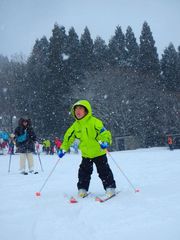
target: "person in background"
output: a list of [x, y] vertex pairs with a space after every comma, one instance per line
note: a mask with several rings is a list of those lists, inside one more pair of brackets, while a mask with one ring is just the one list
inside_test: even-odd
[[57, 137], [56, 136], [54, 141], [56, 150], [57, 152], [60, 148], [62, 144], [61, 140]]
[[54, 141], [51, 140], [50, 143], [50, 155], [54, 155], [55, 149], [55, 145]]
[[170, 150], [173, 150], [173, 141], [172, 136], [169, 135], [168, 138], [168, 143]]
[[9, 134], [8, 133], [4, 131], [0, 131], [0, 154], [4, 155], [4, 153], [5, 155], [7, 151], [5, 150], [8, 150], [8, 146]]
[[18, 152], [20, 153], [20, 173], [21, 173], [25, 175], [29, 174], [26, 171], [26, 160], [27, 158], [29, 173], [33, 173], [34, 171], [34, 165], [33, 154], [35, 151], [35, 146], [36, 136], [34, 131], [31, 125], [31, 121], [30, 119], [20, 118], [19, 121], [18, 126], [15, 130], [14, 135], [15, 133], [15, 138], [16, 144], [18, 148]]
[[0, 139], [0, 155], [3, 155], [3, 147], [2, 142], [3, 144], [3, 139], [1, 137]]
[[14, 155], [14, 147], [15, 143], [14, 139], [15, 135], [12, 133], [11, 135], [10, 133], [9, 145], [9, 149], [8, 153]]
[[44, 148], [47, 155], [50, 153], [50, 148], [51, 144], [49, 139], [47, 139], [43, 141]]
[[93, 170], [93, 164], [96, 164], [97, 171], [107, 195], [109, 197], [115, 194], [116, 183], [114, 179], [113, 174], [109, 166], [106, 154], [106, 148], [111, 144], [112, 140], [110, 131], [106, 130], [101, 120], [100, 120], [92, 115], [92, 111], [90, 103], [86, 100], [80, 100], [73, 105], [71, 112], [75, 119], [75, 121], [67, 130], [64, 136], [63, 142], [58, 153], [58, 157], [62, 158], [75, 140], [75, 139], [79, 139], [79, 148], [82, 154], [82, 161], [79, 167], [77, 189], [78, 187], [78, 195], [81, 197], [85, 197], [88, 191], [91, 177]]

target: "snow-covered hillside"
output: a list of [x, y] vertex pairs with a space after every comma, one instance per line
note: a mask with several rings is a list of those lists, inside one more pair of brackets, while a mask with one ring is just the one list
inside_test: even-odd
[[[9, 155], [4, 156], [0, 156], [0, 239], [5, 240], [10, 240], [14, 239], [23, 240], [99, 240], [121, 240], [171, 240], [180, 240], [180, 231], [179, 227], [180, 219], [180, 150], [169, 151], [167, 148], [154, 148], [150, 149], [142, 149], [130, 151], [115, 152], [111, 153], [116, 162], [136, 187], [140, 189], [140, 193], [135, 193], [114, 162], [109, 157], [109, 162], [113, 171], [118, 188], [121, 192], [119, 195], [104, 203], [97, 203], [92, 196], [88, 198], [80, 200], [77, 204], [69, 204], [67, 196], [76, 195], [77, 193], [76, 185], [78, 168], [81, 158], [80, 154], [66, 154], [64, 158], [60, 160], [55, 170], [49, 179], [42, 192], [39, 198], [35, 194], [41, 187], [55, 165], [57, 161], [57, 156], [51, 156], [41, 155], [44, 171], [42, 173], [37, 156], [35, 156], [35, 161], [39, 174], [25, 176], [18, 173], [19, 161], [19, 155], [12, 156], [11, 170], [8, 174], [8, 167]], [[105, 193], [101, 183], [94, 168], [90, 187], [90, 191], [94, 196]]]

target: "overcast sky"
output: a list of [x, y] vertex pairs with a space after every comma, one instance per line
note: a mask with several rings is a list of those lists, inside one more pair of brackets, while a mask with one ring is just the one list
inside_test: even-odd
[[97, 36], [103, 37], [107, 44], [109, 40], [114, 33], [117, 25], [121, 26], [124, 33], [125, 33], [128, 25], [131, 26], [138, 42], [138, 44], [143, 22], [147, 21], [151, 29], [160, 56], [166, 47], [172, 42], [176, 48], [180, 45], [180, 0], [0, 0], [0, 54], [7, 56], [15, 55], [15, 53], [29, 55], [31, 51], [36, 39], [45, 36], [49, 39], [51, 35], [55, 23], [65, 26], [67, 33], [69, 28], [73, 26], [80, 38], [86, 25], [89, 29], [93, 40]]

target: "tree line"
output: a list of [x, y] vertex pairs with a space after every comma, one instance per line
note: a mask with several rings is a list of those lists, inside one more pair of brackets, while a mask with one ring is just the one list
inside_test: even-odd
[[159, 58], [151, 30], [147, 22], [143, 22], [141, 33], [138, 44], [132, 29], [129, 25], [123, 34], [121, 27], [117, 26], [113, 35], [109, 40], [108, 44], [99, 36], [93, 41], [88, 27], [85, 27], [83, 34], [79, 37], [72, 26], [67, 33], [64, 26], [61, 26], [56, 23], [52, 30], [52, 34], [48, 41], [45, 35], [41, 39], [37, 39], [30, 55], [25, 61], [20, 55], [15, 57], [10, 60], [5, 56], [0, 55], [0, 86], [1, 92], [0, 96], [1, 128], [9, 130], [13, 130], [13, 116], [19, 118], [23, 116], [30, 117], [38, 135], [42, 137], [49, 137], [58, 136], [62, 137], [66, 129], [73, 120], [70, 114], [70, 106], [77, 100], [82, 99], [86, 99], [91, 102], [94, 114], [102, 119], [107, 127], [112, 131], [113, 137], [130, 135], [136, 136], [142, 147], [154, 146], [162, 144], [162, 139], [166, 134], [179, 132], [180, 126], [179, 118], [180, 114], [180, 45], [177, 50], [171, 42], [165, 49], [160, 59]]

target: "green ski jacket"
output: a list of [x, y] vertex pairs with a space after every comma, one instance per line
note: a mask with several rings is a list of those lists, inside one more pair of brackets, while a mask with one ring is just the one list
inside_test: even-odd
[[[81, 151], [83, 157], [92, 158], [94, 158], [105, 154], [107, 150], [101, 149], [99, 142], [100, 141], [109, 143], [109, 146], [112, 142], [112, 139], [110, 131], [106, 130], [103, 125], [102, 121], [92, 115], [92, 111], [90, 103], [86, 100], [80, 100], [73, 105], [71, 112], [73, 116], [74, 116], [76, 120], [67, 130], [64, 136], [63, 143], [60, 148], [66, 151], [67, 151], [75, 140], [75, 139], [79, 139], [79, 148]], [[74, 111], [74, 107], [76, 106], [79, 105], [84, 106], [87, 110], [88, 111], [87, 115], [83, 118], [78, 120], [75, 116]]]

